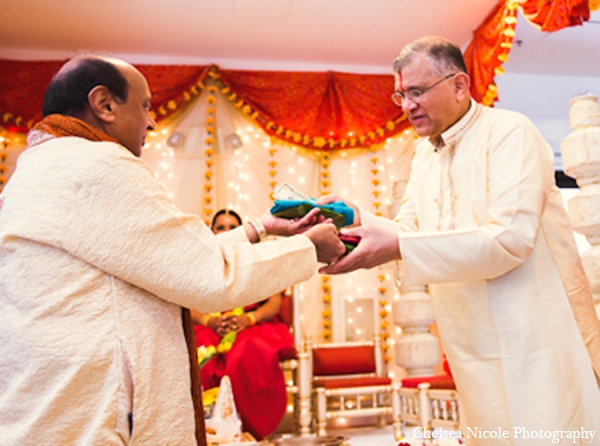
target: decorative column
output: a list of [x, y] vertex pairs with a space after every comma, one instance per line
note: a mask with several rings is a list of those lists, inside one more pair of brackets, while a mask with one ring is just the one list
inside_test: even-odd
[[562, 159], [564, 172], [569, 176], [575, 178], [580, 189], [574, 197], [569, 200], [568, 207], [572, 225], [575, 231], [585, 235], [592, 247], [582, 255], [582, 261], [594, 296], [596, 311], [600, 318], [600, 107], [597, 96], [589, 93], [571, 99], [570, 118], [569, 122], [573, 132], [564, 139], [561, 144]]
[[402, 335], [396, 340], [395, 349], [397, 364], [406, 369], [408, 376], [425, 376], [434, 374], [434, 367], [440, 362], [440, 352], [438, 340], [430, 331], [429, 326], [435, 322], [431, 300], [426, 287], [400, 288], [399, 300], [395, 301], [393, 308], [395, 324], [401, 327], [403, 331]]
[[[434, 374], [434, 367], [440, 362], [440, 351], [438, 339], [430, 331], [430, 327], [435, 321], [431, 299], [426, 286], [416, 287], [403, 287], [399, 286], [400, 297], [394, 302], [393, 309], [394, 323], [402, 328], [402, 333], [395, 343], [395, 356], [397, 364], [406, 369], [408, 376], [425, 376]], [[393, 201], [391, 205], [394, 214], [399, 211], [401, 201], [406, 189], [406, 181], [396, 181], [393, 186]]]

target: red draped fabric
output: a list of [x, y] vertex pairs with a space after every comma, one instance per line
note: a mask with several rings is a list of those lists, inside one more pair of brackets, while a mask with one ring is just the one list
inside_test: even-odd
[[509, 10], [506, 0], [500, 0], [484, 21], [473, 33], [473, 38], [464, 54], [465, 63], [471, 79], [471, 95], [477, 101], [491, 106], [496, 97], [495, 90], [490, 88], [494, 81], [496, 68], [502, 65], [502, 61], [497, 57], [503, 54], [508, 54], [509, 48], [503, 48], [502, 43], [507, 42], [512, 43], [512, 37], [502, 33], [507, 25], [503, 18], [514, 11]]
[[589, 0], [528, 0], [519, 6], [522, 13], [528, 21], [542, 31], [553, 32], [571, 26], [582, 25], [583, 21], [588, 21], [590, 16], [589, 4]]
[[380, 143], [408, 126], [402, 111], [390, 99], [394, 86], [393, 75], [360, 75], [335, 72], [289, 72], [233, 71], [221, 71], [220, 81], [257, 113], [257, 122], [269, 134], [292, 143], [322, 150], [369, 146]]
[[476, 100], [486, 105], [491, 105], [496, 101], [497, 88], [494, 82], [495, 75], [503, 72], [502, 64], [507, 60], [512, 44], [516, 22], [516, 12], [519, 7], [523, 15], [528, 21], [542, 31], [550, 32], [557, 31], [566, 27], [580, 25], [585, 21], [589, 20], [590, 13], [588, 0], [499, 0], [497, 4], [481, 24], [473, 33], [473, 38], [465, 52], [465, 61], [471, 77], [471, 93]]
[[0, 118], [0, 125], [9, 125], [9, 130], [23, 132], [42, 119], [41, 112], [44, 94], [47, 86], [51, 79], [65, 61], [39, 61], [33, 62], [5, 60], [0, 60]]
[[135, 65], [148, 81], [152, 96], [152, 106], [155, 111], [157, 120], [163, 119], [201, 92], [204, 87], [203, 83], [207, 76], [211, 66], [175, 65]]
[[[363, 75], [333, 72], [277, 72], [220, 70], [216, 67], [196, 66], [135, 65], [147, 77], [153, 96], [153, 105], [157, 120], [165, 118], [202, 91], [205, 80], [209, 77], [220, 82], [221, 92], [245, 113], [253, 117], [268, 134], [283, 141], [317, 150], [337, 150], [346, 148], [375, 146], [401, 131], [409, 125], [402, 113], [389, 99], [393, 89], [393, 77], [389, 75]], [[473, 34], [473, 38], [465, 52], [465, 61], [471, 77], [473, 98], [489, 106], [496, 100], [497, 90], [494, 80], [495, 75], [503, 72], [502, 65], [508, 58], [514, 35], [517, 8], [521, 8], [524, 17], [541, 30], [551, 32], [568, 26], [579, 25], [590, 18], [588, 0], [500, 0]], [[24, 132], [41, 118], [41, 107], [45, 87], [64, 61], [34, 62], [0, 60], [0, 125], [5, 125], [12, 131]]]
[[[42, 120], [41, 111], [44, 93], [49, 82], [65, 61], [39, 61], [35, 62], [4, 60], [0, 60], [0, 125], [4, 124], [8, 126], [10, 131], [25, 133], [36, 122]], [[203, 89], [202, 82], [206, 77], [210, 67], [203, 66], [135, 65], [146, 76], [153, 96], [153, 107], [155, 108], [158, 120], [168, 116], [180, 105], [186, 102]]]

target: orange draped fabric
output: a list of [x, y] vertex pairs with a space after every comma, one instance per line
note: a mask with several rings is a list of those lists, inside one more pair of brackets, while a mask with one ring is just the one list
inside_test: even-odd
[[135, 65], [147, 79], [152, 93], [152, 107], [155, 111], [157, 121], [164, 119], [175, 111], [180, 105], [185, 103], [201, 92], [204, 87], [203, 82], [206, 78], [211, 67], [207, 66], [179, 65]]
[[[334, 72], [314, 73], [305, 72], [220, 71], [218, 67], [198, 66], [135, 65], [148, 79], [153, 98], [153, 108], [157, 122], [165, 118], [204, 89], [206, 78], [216, 79], [221, 85], [221, 90], [235, 105], [245, 105], [266, 133], [288, 142], [313, 149], [326, 150], [377, 145], [409, 126], [402, 112], [390, 99], [393, 89], [393, 75], [360, 75]], [[26, 132], [31, 125], [41, 119], [41, 106], [45, 89], [52, 77], [64, 62], [25, 62], [0, 60], [0, 114], [11, 131]]]
[[519, 6], [522, 13], [528, 21], [542, 31], [549, 32], [557, 31], [567, 27], [581, 25], [584, 21], [588, 21], [590, 16], [589, 4], [589, 0], [528, 0]]
[[223, 70], [219, 80], [256, 112], [256, 121], [269, 134], [283, 140], [310, 148], [325, 150], [355, 147], [366, 147], [383, 142], [387, 138], [396, 134], [408, 126], [402, 111], [390, 99], [394, 86], [393, 75], [360, 75], [335, 72], [272, 72]]
[[[44, 93], [49, 82], [65, 61], [40, 61], [34, 62], [6, 60], [0, 60], [0, 125], [7, 125], [9, 130], [24, 133], [35, 123], [42, 119], [41, 111]], [[206, 77], [210, 66], [193, 66], [135, 65], [146, 76], [152, 92], [153, 100], [153, 106], [156, 110], [158, 121], [169, 115], [177, 108], [176, 104], [183, 103], [202, 90], [202, 82]]]
[[496, 75], [495, 70], [503, 62], [497, 57], [501, 54], [508, 54], [509, 49], [501, 47], [503, 42], [512, 42], [512, 37], [503, 33], [506, 24], [503, 17], [512, 12], [508, 9], [507, 0], [500, 0], [484, 21], [473, 33], [473, 39], [464, 53], [465, 64], [471, 79], [471, 95], [477, 101], [490, 106], [496, 98], [495, 90], [490, 88]]
[[494, 82], [495, 75], [503, 72], [502, 64], [507, 60], [512, 44], [516, 22], [516, 12], [519, 7], [523, 15], [530, 23], [542, 31], [550, 32], [557, 31], [566, 27], [580, 25], [585, 21], [589, 20], [590, 13], [588, 0], [500, 0], [482, 23], [473, 33], [473, 38], [465, 52], [465, 60], [471, 79], [471, 93], [476, 100], [486, 105], [492, 105], [497, 99], [497, 88]]
[[65, 61], [39, 61], [33, 62], [5, 60], [0, 60], [0, 118], [0, 125], [8, 125], [10, 131], [25, 132], [37, 122], [42, 120], [41, 111], [45, 90], [52, 77], [59, 69]]
[[[223, 94], [245, 113], [253, 118], [270, 135], [283, 141], [315, 150], [337, 150], [346, 148], [375, 146], [401, 131], [409, 125], [402, 113], [389, 99], [393, 89], [393, 77], [389, 75], [364, 75], [335, 72], [275, 72], [220, 70], [216, 67], [193, 66], [135, 65], [147, 77], [153, 96], [153, 107], [158, 121], [168, 116], [203, 90], [206, 78], [216, 79]], [[492, 105], [497, 98], [497, 88], [494, 82], [495, 76], [503, 72], [502, 64], [507, 60], [512, 44], [518, 7], [523, 12], [524, 17], [541, 30], [551, 32], [568, 26], [579, 25], [590, 18], [588, 0], [500, 0], [473, 34], [473, 38], [465, 52], [465, 59], [472, 81], [471, 93], [476, 100], [486, 105]], [[41, 119], [41, 106], [45, 89], [52, 76], [57, 72], [63, 61], [29, 62], [0, 60], [0, 124], [8, 127], [11, 131], [26, 132], [33, 124]]]

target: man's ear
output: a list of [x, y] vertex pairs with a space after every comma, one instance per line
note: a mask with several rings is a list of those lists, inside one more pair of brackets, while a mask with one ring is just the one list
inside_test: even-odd
[[455, 77], [454, 81], [455, 91], [458, 98], [460, 100], [464, 99], [465, 96], [470, 96], [470, 79], [467, 73], [459, 72]]
[[112, 123], [115, 119], [115, 102], [109, 90], [104, 85], [98, 85], [88, 92], [88, 103], [93, 114], [100, 120], [107, 123]]

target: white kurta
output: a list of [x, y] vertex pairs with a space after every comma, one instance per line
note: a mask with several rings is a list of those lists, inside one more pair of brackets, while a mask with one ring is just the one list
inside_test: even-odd
[[[549, 439], [522, 438], [520, 428], [530, 431], [574, 431], [583, 429], [596, 432], [594, 440], [584, 439], [576, 444], [600, 444], [600, 396], [590, 360], [572, 311], [580, 315], [590, 353], [598, 359], [598, 324], [567, 216], [554, 182], [553, 152], [529, 120], [518, 113], [484, 107], [472, 101], [469, 113], [442, 135], [445, 145], [437, 151], [427, 139], [417, 149], [402, 206], [396, 221], [402, 257], [403, 285], [429, 285], [440, 335], [460, 395], [462, 431], [509, 431], [509, 438], [502, 440], [476, 439], [472, 433], [466, 444], [531, 446], [553, 444]], [[390, 227], [390, 221], [361, 212], [362, 223]], [[559, 444], [574, 444], [569, 438]]]
[[[242, 306], [264, 298], [314, 275], [317, 264], [314, 246], [304, 235], [255, 245], [249, 243], [242, 228], [216, 238], [199, 217], [182, 213], [172, 203], [145, 163], [119, 145], [71, 137], [51, 140], [22, 153], [16, 170], [4, 192], [5, 203], [0, 214], [0, 445], [111, 445], [116, 444], [195, 445], [188, 356], [181, 322], [181, 305], [207, 313]], [[128, 413], [133, 413], [133, 435], [130, 439]]]

